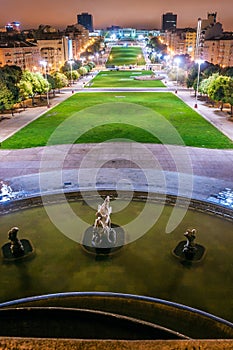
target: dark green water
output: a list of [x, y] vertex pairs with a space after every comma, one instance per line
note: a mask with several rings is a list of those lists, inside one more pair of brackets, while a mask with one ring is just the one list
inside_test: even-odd
[[[176, 302], [204, 310], [233, 322], [233, 256], [232, 252], [233, 244], [233, 226], [231, 222], [216, 217], [190, 210], [181, 223], [172, 233], [166, 234], [164, 230], [172, 208], [166, 205], [159, 220], [145, 235], [124, 247], [116, 254], [105, 259], [97, 259], [92, 255], [87, 254], [78, 243], [71, 240], [61, 233], [51, 222], [44, 208], [37, 208], [25, 210], [8, 215], [0, 216], [0, 246], [7, 242], [7, 231], [13, 226], [20, 227], [19, 238], [27, 238], [31, 240], [36, 249], [36, 256], [31, 260], [22, 262], [6, 264], [2, 259], [0, 266], [0, 302], [35, 295], [59, 292], [78, 291], [103, 291], [128, 293], [151, 296]], [[196, 242], [205, 246], [207, 250], [205, 258], [201, 263], [188, 267], [183, 265], [172, 255], [172, 251], [180, 240], [184, 239], [183, 234], [188, 227], [194, 227], [198, 230]], [[121, 225], [138, 215], [144, 206], [142, 202], [132, 201], [125, 209], [114, 215], [114, 202], [110, 202], [113, 207], [112, 222]], [[95, 211], [80, 201], [70, 204], [74, 212], [92, 225]], [[158, 205], [151, 202], [151, 209], [157, 211]]]

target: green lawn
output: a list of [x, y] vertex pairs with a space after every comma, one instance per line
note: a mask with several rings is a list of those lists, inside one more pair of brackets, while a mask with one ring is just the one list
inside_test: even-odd
[[[182, 141], [177, 136], [179, 134], [185, 145], [189, 146], [211, 148], [233, 148], [233, 143], [209, 123], [172, 93], [163, 92], [159, 93], [148, 92], [106, 93], [94, 93], [84, 92], [73, 95], [68, 99], [22, 129], [6, 141], [2, 142], [1, 147], [5, 149], [34, 147], [49, 144], [90, 143], [101, 142], [118, 138], [124, 138], [140, 142], [147, 143], [182, 144]], [[48, 141], [52, 133], [53, 137]]]
[[97, 76], [90, 82], [90, 87], [92, 88], [113, 87], [136, 87], [134, 88], [141, 87], [145, 88], [154, 87], [165, 87], [164, 83], [160, 80], [148, 80], [150, 81], [135, 80], [134, 77], [138, 77], [146, 75], [146, 76], [150, 76], [152, 72], [144, 70], [140, 71], [135, 70], [125, 71], [121, 70], [119, 71], [103, 71], [99, 72]]
[[142, 51], [140, 47], [134, 47], [128, 46], [130, 47], [112, 47], [110, 54], [106, 63], [106, 67], [108, 65], [122, 66], [127, 65], [144, 65], [145, 63], [144, 57]]

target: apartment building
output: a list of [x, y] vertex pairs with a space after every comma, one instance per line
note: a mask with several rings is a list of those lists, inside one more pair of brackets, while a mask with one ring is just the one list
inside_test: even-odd
[[85, 27], [89, 32], [93, 32], [93, 16], [90, 14], [86, 12], [84, 12], [82, 13], [77, 15], [77, 23]]
[[216, 11], [215, 13], [208, 13], [207, 15], [207, 19], [203, 19], [199, 18], [198, 20], [196, 37], [195, 58], [196, 59], [204, 59], [203, 50], [204, 45], [205, 41], [213, 38], [222, 36], [223, 35], [223, 31], [222, 24], [218, 22], [216, 22], [217, 15]]
[[15, 41], [17, 42], [8, 42], [0, 44], [0, 67], [2, 67], [6, 65], [17, 65], [23, 70], [27, 69], [32, 71], [34, 67], [38, 67], [40, 59], [40, 53], [38, 48], [36, 44], [21, 42]]
[[73, 53], [72, 54], [74, 59], [79, 59], [80, 57], [80, 53], [84, 50], [88, 43], [89, 39], [89, 31], [81, 25], [79, 24], [74, 24], [72, 25], [68, 25], [65, 30], [65, 36], [67, 36], [72, 42], [72, 49]]
[[173, 29], [176, 28], [177, 24], [177, 14], [173, 14], [172, 12], [168, 12], [162, 15], [162, 31], [165, 31], [169, 29]]
[[164, 36], [165, 40], [165, 44], [167, 45], [170, 52], [173, 55], [189, 54], [194, 59], [194, 55], [196, 43], [196, 30], [192, 28], [185, 28], [183, 29], [171, 29], [166, 31]]
[[209, 62], [214, 64], [218, 64], [223, 67], [232, 67], [233, 65], [233, 33], [227, 33], [219, 38], [209, 39], [210, 40], [205, 40], [203, 47], [203, 59]]
[[64, 36], [60, 36], [62, 37], [58, 39], [53, 39], [41, 40], [37, 40], [37, 43], [39, 51], [40, 56], [40, 60], [43, 60], [47, 62], [47, 69], [48, 71], [59, 70], [59, 69], [69, 58], [69, 46], [68, 37]]

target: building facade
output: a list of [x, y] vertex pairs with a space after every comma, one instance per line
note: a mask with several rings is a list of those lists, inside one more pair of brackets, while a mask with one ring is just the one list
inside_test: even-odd
[[72, 44], [73, 58], [75, 59], [79, 59], [80, 57], [80, 53], [85, 50], [86, 45], [87, 46], [89, 39], [89, 31], [81, 25], [80, 24], [76, 24], [67, 26], [65, 32], [65, 36], [67, 36], [71, 41], [72, 39]]
[[177, 27], [177, 15], [172, 13], [173, 12], [169, 12], [167, 13], [162, 15], [162, 30], [165, 31], [169, 29], [170, 29], [174, 28], [173, 29]]
[[222, 24], [217, 22], [216, 21], [217, 15], [216, 11], [215, 13], [208, 13], [207, 15], [207, 19], [203, 19], [199, 18], [198, 20], [196, 37], [195, 58], [196, 59], [204, 59], [203, 54], [203, 49], [205, 41], [213, 38], [222, 36], [223, 34]]
[[77, 15], [77, 23], [81, 25], [85, 28], [90, 32], [93, 32], [93, 18], [91, 14], [84, 12], [82, 13]]
[[59, 70], [59, 68], [66, 63], [64, 62], [69, 60], [69, 41], [68, 37], [64, 36], [63, 36], [59, 39], [37, 40], [37, 43], [41, 60], [43, 60], [47, 62], [47, 70], [50, 71]]
[[196, 30], [192, 28], [186, 28], [182, 29], [171, 29], [166, 31], [164, 37], [165, 41], [163, 42], [168, 46], [168, 50], [171, 55], [174, 55], [189, 54], [193, 60], [194, 58], [195, 49], [196, 43]]
[[37, 45], [31, 45], [26, 43], [20, 42], [22, 43], [16, 43], [13, 45], [4, 46], [0, 45], [0, 67], [2, 67], [6, 65], [14, 65], [18, 66], [23, 70], [27, 69], [28, 70], [32, 71], [34, 68], [39, 66], [39, 62], [41, 58], [40, 55], [39, 49], [38, 49]]
[[203, 59], [211, 63], [220, 65], [222, 67], [232, 67], [233, 65], [233, 33], [231, 33], [227, 35], [224, 35], [220, 38], [206, 40], [203, 47]]

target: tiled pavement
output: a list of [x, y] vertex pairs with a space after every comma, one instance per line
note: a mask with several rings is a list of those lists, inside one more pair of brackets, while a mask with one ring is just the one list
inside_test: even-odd
[[[130, 151], [124, 148], [124, 144], [110, 144], [102, 149], [100, 145], [73, 145], [69, 147], [63, 145], [46, 148], [39, 148], [19, 150], [4, 150], [0, 152], [0, 178], [8, 181], [14, 190], [22, 189], [33, 193], [43, 191], [52, 191], [63, 188], [65, 183], [69, 184], [68, 189], [106, 189], [130, 190], [132, 187], [136, 190], [157, 192], [161, 193], [178, 194], [182, 196], [205, 200], [211, 195], [217, 193], [226, 187], [233, 188], [232, 174], [233, 164], [233, 150], [212, 150], [187, 147], [156, 145], [144, 145], [143, 149], [141, 145], [133, 144]], [[42, 177], [42, 186], [40, 182], [40, 173]]]

